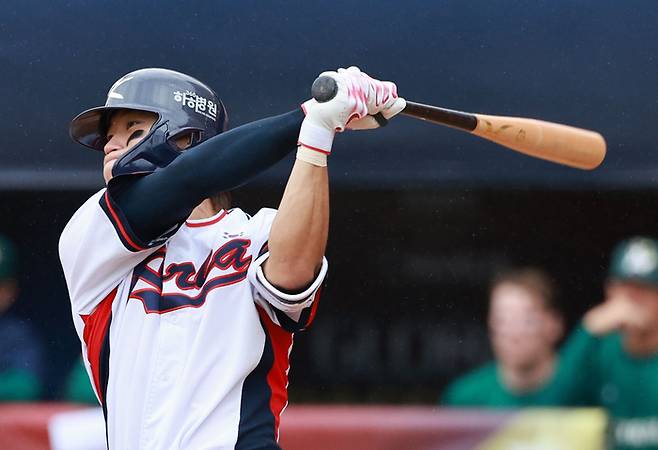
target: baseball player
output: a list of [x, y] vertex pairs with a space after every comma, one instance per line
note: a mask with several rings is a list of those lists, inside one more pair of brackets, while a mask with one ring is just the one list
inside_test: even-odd
[[[376, 81], [355, 68], [322, 73], [336, 79], [338, 95], [324, 104], [309, 99], [297, 110], [226, 131], [227, 115], [223, 104], [209, 87], [192, 77], [166, 69], [143, 69], [125, 75], [110, 88], [105, 106], [87, 110], [73, 119], [69, 132], [75, 141], [104, 153], [103, 170], [106, 187], [90, 197], [72, 217], [60, 237], [59, 252], [70, 296], [74, 325], [81, 341], [85, 365], [105, 415], [109, 449], [277, 449], [279, 418], [287, 403], [287, 375], [294, 332], [307, 328], [312, 322], [327, 269], [324, 253], [328, 229], [328, 187], [327, 160], [336, 130], [377, 128], [373, 115], [379, 113], [390, 119], [405, 107], [393, 83]], [[296, 148], [297, 156], [278, 210], [262, 209], [252, 217], [237, 208], [229, 209], [221, 193], [237, 187]]]

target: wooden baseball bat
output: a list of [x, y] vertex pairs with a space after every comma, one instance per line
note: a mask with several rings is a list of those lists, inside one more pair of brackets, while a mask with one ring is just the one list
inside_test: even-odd
[[[600, 134], [593, 131], [535, 119], [477, 114], [458, 111], [407, 101], [405, 109], [401, 113], [415, 118], [463, 130], [521, 153], [571, 167], [590, 170], [600, 166], [606, 154], [606, 142]], [[312, 86], [312, 95], [319, 102], [327, 102], [337, 94], [337, 85], [333, 78], [324, 76], [316, 79]], [[380, 113], [374, 117], [382, 125], [386, 125], [386, 120]]]

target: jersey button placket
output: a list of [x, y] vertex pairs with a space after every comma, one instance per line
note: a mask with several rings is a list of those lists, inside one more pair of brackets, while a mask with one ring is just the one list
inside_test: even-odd
[[162, 357], [159, 358], [157, 370], [160, 387], [163, 391], [169, 391], [172, 383], [176, 380], [181, 369], [181, 364], [177, 357], [183, 354], [185, 349], [184, 328], [179, 324], [180, 320], [179, 315], [181, 311], [173, 311], [164, 314], [163, 320], [161, 327], [162, 338], [161, 343], [163, 347]]
[[[157, 428], [157, 422], [152, 416], [156, 404], [159, 397], [159, 376], [162, 357], [162, 353], [167, 351], [162, 344], [162, 333], [157, 332], [154, 344], [155, 354], [153, 364], [153, 369], [150, 378], [146, 397], [142, 427], [140, 439], [140, 448], [147, 449], [153, 448], [155, 444], [155, 431]], [[162, 319], [160, 315], [160, 331], [161, 331]], [[151, 415], [147, 414], [151, 411]]]

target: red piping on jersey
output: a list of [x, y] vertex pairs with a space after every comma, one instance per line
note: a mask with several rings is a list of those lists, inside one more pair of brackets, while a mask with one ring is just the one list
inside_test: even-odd
[[221, 214], [218, 216], [208, 221], [204, 222], [191, 222], [187, 221], [185, 222], [188, 227], [201, 227], [211, 225], [216, 223], [223, 219], [227, 214], [227, 210], [223, 210]]
[[123, 226], [116, 213], [112, 206], [107, 190], [104, 195], [105, 196], [106, 203], [111, 214], [115, 222], [118, 226], [121, 233], [125, 240], [136, 249], [141, 251], [146, 249], [141, 246], [136, 244], [130, 237]]
[[91, 367], [94, 387], [101, 402], [104, 403], [106, 399], [102, 398], [102, 392], [100, 376], [100, 360], [102, 347], [106, 334], [109, 333], [109, 326], [111, 315], [113, 301], [117, 293], [118, 287], [103, 299], [91, 314], [87, 315], [81, 315], [84, 325], [83, 338], [87, 348], [87, 359]]
[[304, 325], [304, 329], [310, 327], [315, 317], [318, 307], [319, 302], [320, 300], [322, 287], [319, 287], [314, 296], [313, 303], [312, 305], [310, 314], [306, 324]]
[[287, 391], [289, 362], [289, 353], [292, 346], [293, 339], [293, 335], [274, 323], [263, 309], [257, 305], [257, 309], [262, 322], [266, 326], [266, 331], [271, 341], [272, 348], [274, 359], [272, 366], [267, 375], [267, 382], [271, 389], [270, 408], [275, 420], [275, 437], [278, 442], [279, 432], [280, 415], [287, 405], [288, 395]]

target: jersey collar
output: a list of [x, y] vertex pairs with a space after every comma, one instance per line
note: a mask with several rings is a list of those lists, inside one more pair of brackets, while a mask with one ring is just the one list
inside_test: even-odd
[[211, 217], [200, 219], [190, 219], [186, 220], [185, 224], [189, 227], [200, 227], [212, 225], [222, 220], [228, 213], [227, 211], [222, 209], [217, 213]]

